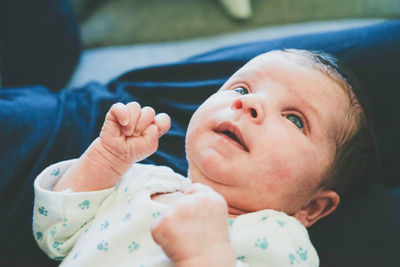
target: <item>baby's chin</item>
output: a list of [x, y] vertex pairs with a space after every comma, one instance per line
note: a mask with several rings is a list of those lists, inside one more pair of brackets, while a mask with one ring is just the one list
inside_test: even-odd
[[240, 209], [229, 205], [229, 202], [228, 205], [228, 217], [231, 218], [235, 218], [241, 215], [242, 215], [252, 212], [252, 211]]

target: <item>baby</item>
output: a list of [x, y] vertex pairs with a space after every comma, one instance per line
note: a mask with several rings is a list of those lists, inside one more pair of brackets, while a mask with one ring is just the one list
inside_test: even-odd
[[163, 166], [144, 165], [136, 163], [154, 153], [158, 146], [158, 139], [170, 128], [170, 118], [164, 113], [158, 114], [150, 107], [141, 107], [137, 102], [114, 104], [108, 112], [100, 135], [79, 159], [62, 162], [49, 167], [41, 173], [35, 181], [34, 235], [39, 245], [51, 258], [63, 260], [64, 266], [235, 266], [319, 266], [318, 256], [309, 239], [306, 228], [333, 212], [338, 207], [341, 197], [369, 163], [360, 156], [366, 151], [370, 139], [362, 108], [347, 79], [328, 55], [300, 50], [285, 50], [265, 53], [251, 60], [234, 74], [218, 91], [207, 99], [192, 116], [186, 134], [186, 152], [188, 164], [188, 179]]

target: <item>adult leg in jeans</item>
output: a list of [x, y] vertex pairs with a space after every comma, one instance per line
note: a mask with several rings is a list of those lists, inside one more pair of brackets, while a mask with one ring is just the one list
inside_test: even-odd
[[39, 0], [35, 1], [27, 0], [3, 0], [0, 4], [0, 32], [1, 80], [1, 88], [20, 86], [27, 86], [41, 84], [55, 91], [66, 85], [78, 61], [81, 50], [81, 45], [78, 26], [71, 4], [69, 0]]

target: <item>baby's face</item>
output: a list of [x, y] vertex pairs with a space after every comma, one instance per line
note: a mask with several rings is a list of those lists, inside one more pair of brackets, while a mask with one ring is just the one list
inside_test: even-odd
[[[239, 70], [214, 94], [205, 101], [194, 114], [189, 124], [186, 140], [186, 149], [189, 166], [189, 176], [193, 181], [208, 185], [224, 196], [228, 203], [230, 214], [240, 214], [265, 209], [273, 209], [292, 214], [310, 202], [318, 191], [321, 180], [333, 161], [336, 146], [332, 136], [344, 115], [343, 108], [346, 104], [347, 99], [342, 89], [326, 75], [310, 67], [301, 65], [281, 52], [273, 52], [256, 57]], [[299, 57], [297, 54], [289, 57]]]

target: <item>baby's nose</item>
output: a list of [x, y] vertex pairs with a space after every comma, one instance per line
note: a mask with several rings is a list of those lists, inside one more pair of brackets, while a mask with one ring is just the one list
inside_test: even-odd
[[232, 110], [236, 110], [242, 112], [247, 115], [248, 115], [251, 120], [256, 123], [260, 123], [263, 121], [264, 117], [264, 112], [260, 102], [255, 96], [247, 95], [245, 95], [245, 96], [237, 98], [232, 102], [231, 107]]

